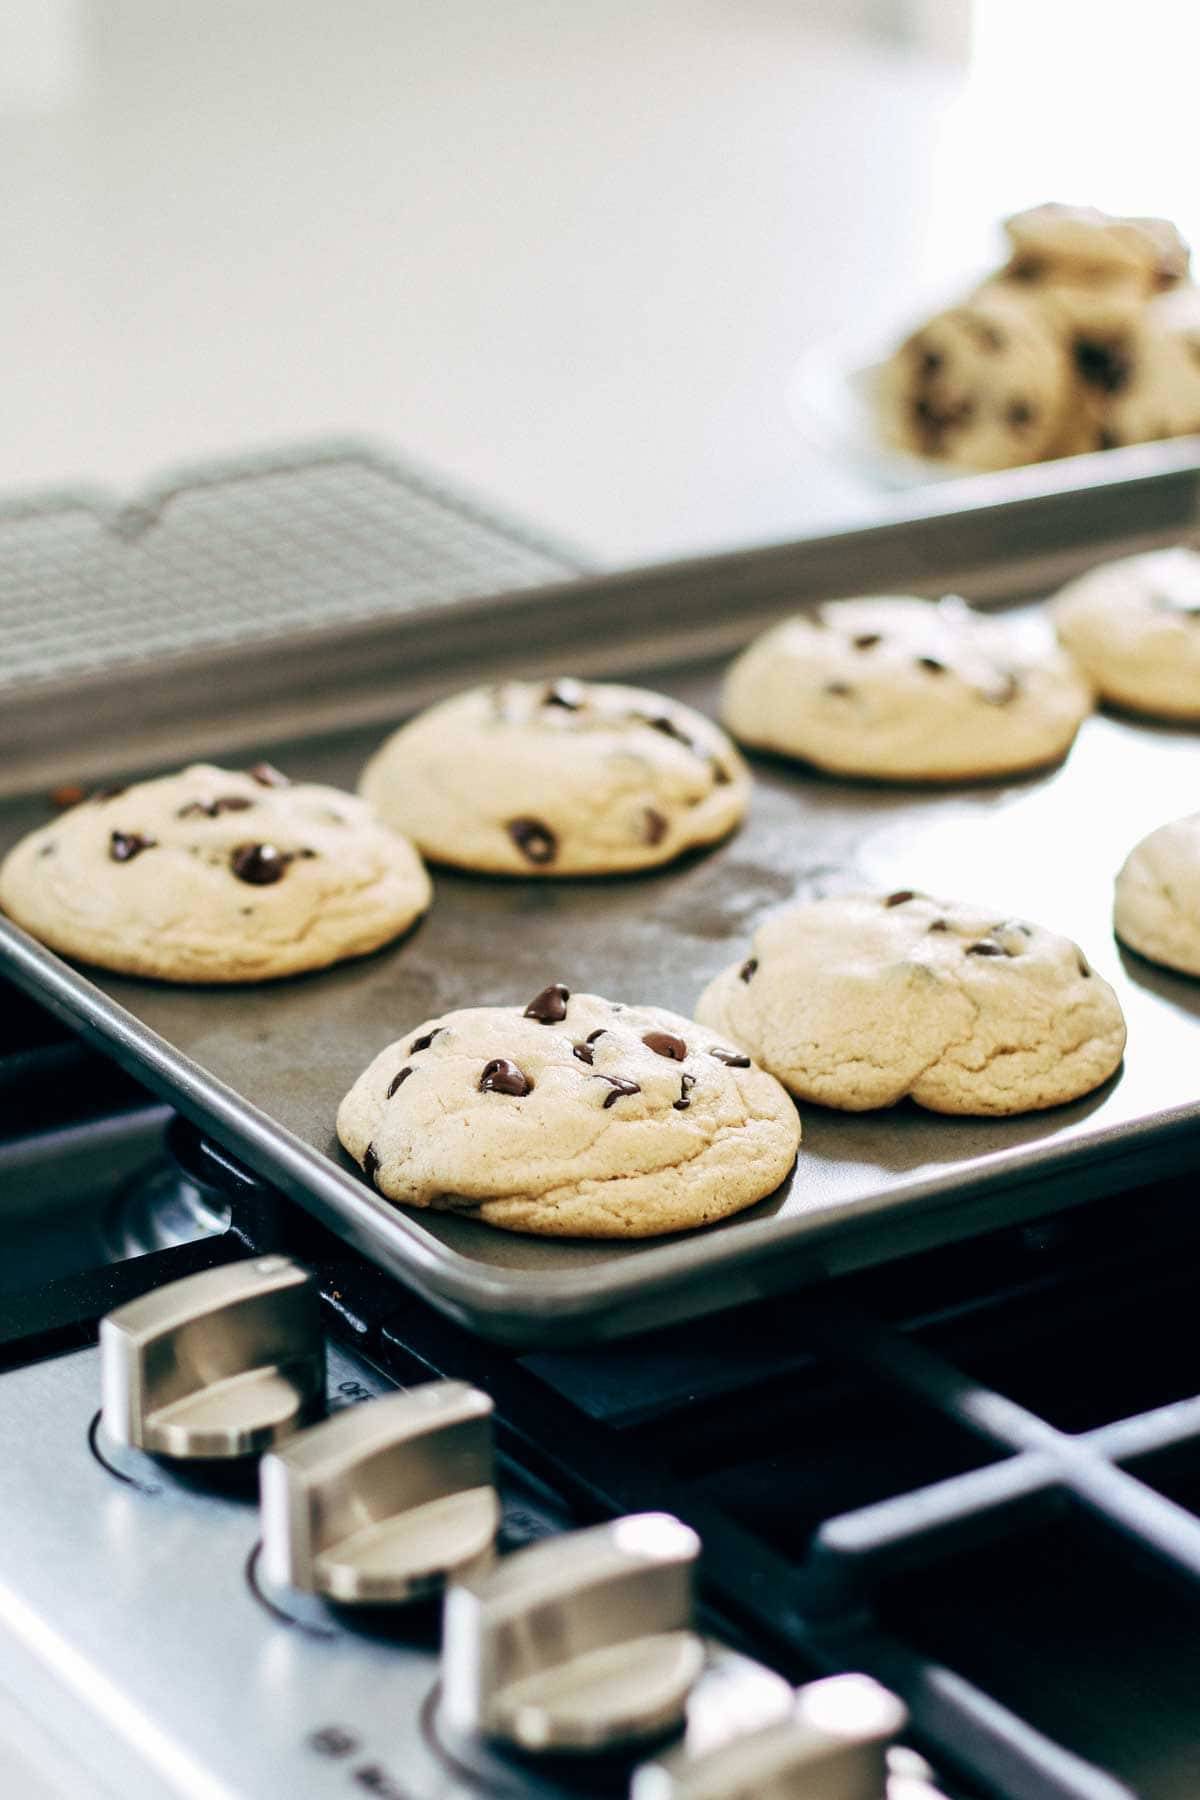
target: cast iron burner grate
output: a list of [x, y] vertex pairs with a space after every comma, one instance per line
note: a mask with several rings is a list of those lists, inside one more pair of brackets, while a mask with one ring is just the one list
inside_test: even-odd
[[[821, 1672], [863, 1667], [905, 1696], [921, 1746], [953, 1775], [947, 1792], [1039, 1800], [1182, 1800], [1200, 1790], [1200, 1355], [1191, 1302], [1200, 1236], [1193, 1183], [1180, 1180], [834, 1284], [601, 1348], [516, 1355], [479, 1341], [420, 1302], [176, 1119], [169, 1138], [190, 1179], [232, 1216], [227, 1232], [49, 1282], [0, 1302], [0, 1356], [13, 1363], [87, 1338], [107, 1307], [191, 1269], [266, 1248], [287, 1250], [318, 1270], [330, 1329], [397, 1382], [458, 1376], [492, 1393], [504, 1459], [578, 1520], [661, 1506], [688, 1520], [704, 1539], [704, 1598], [713, 1627], [799, 1681]], [[1, 989], [0, 1091], [18, 1092], [53, 1060], [74, 1057], [87, 1076], [56, 1088], [88, 1112], [99, 1081], [113, 1082], [112, 1115], [137, 1113], [149, 1097], [29, 1005]], [[15, 1141], [10, 1117], [0, 1161]]]

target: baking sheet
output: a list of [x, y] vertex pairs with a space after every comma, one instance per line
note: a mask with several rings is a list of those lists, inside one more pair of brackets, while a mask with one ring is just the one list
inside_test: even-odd
[[[180, 989], [71, 968], [0, 923], [0, 963], [167, 1092], [185, 1111], [386, 1267], [477, 1329], [512, 1342], [566, 1341], [630, 1331], [1036, 1215], [1200, 1161], [1200, 986], [1121, 952], [1108, 923], [1113, 874], [1130, 846], [1151, 826], [1198, 805], [1200, 737], [1186, 730], [1098, 714], [1086, 723], [1066, 764], [1047, 775], [942, 791], [842, 782], [781, 762], [757, 758], [754, 803], [746, 826], [719, 849], [658, 873], [599, 881], [507, 881], [437, 871], [434, 909], [407, 941], [362, 962], [289, 982], [247, 989]], [[524, 1002], [549, 981], [689, 1012], [706, 981], [743, 949], [758, 920], [783, 901], [858, 885], [919, 888], [1029, 916], [1072, 935], [1121, 996], [1131, 1035], [1124, 1069], [1099, 1092], [1064, 1108], [1007, 1121], [940, 1118], [906, 1104], [879, 1115], [845, 1115], [804, 1105], [804, 1140], [794, 1177], [777, 1195], [718, 1227], [665, 1240], [624, 1244], [523, 1239], [454, 1215], [398, 1211], [372, 1192], [336, 1144], [332, 1125], [340, 1096], [379, 1048], [425, 1019], [461, 1005]], [[381, 733], [377, 728], [260, 747], [294, 776], [350, 785]], [[708, 660], [654, 675], [654, 685], [711, 714], [722, 664]], [[41, 796], [10, 801], [0, 812], [0, 844], [46, 819], [49, 808]], [[1057, 578], [1112, 551], [1112, 542], [1047, 548]], [[1030, 605], [1027, 568], [1019, 595], [1005, 597], [1003, 564], [989, 560], [977, 584], [993, 603]], [[1131, 542], [1177, 541], [1183, 529], [1146, 531], [1131, 501], [1122, 517]], [[584, 585], [576, 621], [581, 640], [589, 628]], [[826, 591], [854, 591], [854, 568]], [[613, 672], [636, 673], [613, 645]]]

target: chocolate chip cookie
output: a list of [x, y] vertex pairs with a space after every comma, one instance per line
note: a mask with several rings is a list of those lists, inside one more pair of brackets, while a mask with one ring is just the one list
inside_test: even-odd
[[596, 1238], [636, 1238], [704, 1226], [750, 1206], [780, 1186], [795, 1160], [801, 1130], [794, 1105], [779, 1083], [720, 1033], [660, 1008], [623, 1006], [552, 983], [525, 1006], [466, 1008], [420, 1024], [379, 1053], [344, 1098], [337, 1116], [338, 1138], [382, 1196], [406, 1205], [464, 1213], [491, 1225], [525, 1233]]
[[727, 835], [743, 818], [751, 786], [745, 765], [719, 727], [679, 703], [643, 689], [562, 679], [543, 682], [511, 682], [464, 692], [426, 711], [393, 735], [366, 765], [359, 788], [380, 814], [434, 860], [475, 871], [541, 877], [606, 874], [651, 868]]
[[329, 787], [291, 782], [265, 763], [240, 772], [204, 764], [128, 787], [103, 789], [17, 843], [0, 869], [0, 907], [51, 949], [123, 973], [187, 983], [262, 981], [320, 968], [376, 949], [406, 931], [429, 904], [432, 890], [421, 860], [407, 840], [379, 822], [364, 801]]
[[1127, 945], [1151, 960], [1190, 975], [1200, 975], [1200, 813], [1169, 822], [1150, 833], [1134, 847], [1116, 878], [1114, 924], [1117, 935]]
[[711, 982], [697, 1005], [697, 1018], [753, 1055], [798, 1097], [852, 1112], [889, 1106], [906, 1096], [934, 1112], [1002, 1116], [1050, 1107], [1083, 1096], [1106, 1080], [1121, 1063], [1126, 1033], [1118, 998], [1071, 940], [1024, 920], [1000, 918], [982, 908], [905, 890], [886, 894], [822, 899], [785, 910], [759, 928], [748, 953]]
[[1181, 546], [1123, 558], [1101, 565], [1062, 587], [1052, 605], [1058, 636], [1103, 697], [1132, 710], [1167, 719], [1200, 720], [1200, 553], [1189, 547]]
[[875, 597], [831, 603], [777, 626], [755, 641], [731, 666], [724, 688], [722, 717], [733, 734], [747, 745], [799, 758], [831, 771], [890, 780], [937, 781], [980, 778], [1044, 766], [1064, 756], [1092, 703], [1090, 689], [1067, 656], [1001, 621], [982, 618], [954, 596], [937, 603], [906, 597]]

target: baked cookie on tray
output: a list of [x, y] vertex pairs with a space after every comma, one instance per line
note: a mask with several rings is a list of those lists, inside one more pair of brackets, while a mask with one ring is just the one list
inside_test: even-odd
[[1114, 927], [1120, 940], [1150, 960], [1188, 974], [1200, 976], [1200, 813], [1174, 820], [1152, 831], [1134, 847], [1117, 876], [1115, 888]]
[[723, 837], [742, 821], [751, 785], [745, 764], [719, 727], [690, 709], [649, 690], [566, 679], [504, 683], [461, 693], [427, 710], [395, 733], [369, 761], [358, 785], [382, 817], [405, 834], [431, 859], [474, 871], [525, 876], [601, 875], [652, 868]]
[[1062, 759], [1092, 704], [1091, 689], [1068, 656], [1053, 647], [1030, 647], [1009, 623], [982, 618], [953, 595], [936, 602], [907, 597], [877, 596], [827, 603], [811, 614], [789, 619], [758, 638], [735, 660], [726, 677], [721, 714], [732, 733], [746, 745], [802, 759], [828, 771], [895, 781], [970, 780], [1033, 769]]
[[1059, 637], [1104, 698], [1138, 712], [1167, 719], [1200, 720], [1200, 553], [1182, 545], [1119, 559], [1095, 568], [1062, 588], [1054, 601], [1053, 614]]
[[852, 1111], [890, 1106], [906, 1096], [933, 1112], [1004, 1116], [1054, 1106], [1086, 1094], [1110, 1077], [1121, 1061], [1127, 1032], [1117, 997], [1071, 940], [1026, 921], [905, 890], [887, 894], [822, 899], [790, 908], [767, 921], [756, 933], [748, 957], [725, 970], [704, 991], [696, 1008], [699, 1020], [752, 1054], [797, 1097]]
[[638, 1238], [707, 1225], [752, 1205], [779, 1187], [794, 1163], [801, 1133], [795, 1106], [780, 1084], [718, 1033], [657, 1007], [624, 1006], [554, 984], [521, 1006], [467, 1008], [424, 1022], [379, 1053], [345, 1096], [337, 1116], [338, 1138], [385, 1198], [415, 1207], [452, 1211], [522, 1233], [593, 1238]]
[[378, 821], [363, 800], [327, 786], [290, 782], [266, 763], [241, 772], [203, 764], [124, 788], [106, 788], [18, 842], [0, 868], [0, 908], [53, 950], [123, 973], [187, 983], [262, 981], [313, 970], [375, 950], [406, 931], [431, 902], [430, 880], [413, 846]]

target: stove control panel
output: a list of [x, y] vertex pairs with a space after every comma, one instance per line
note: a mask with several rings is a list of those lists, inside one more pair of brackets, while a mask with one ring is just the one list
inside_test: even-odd
[[[321, 1342], [310, 1278], [284, 1258], [265, 1257], [186, 1279], [121, 1309], [104, 1322], [100, 1345], [10, 1370], [0, 1382], [0, 1436], [22, 1450], [0, 1462], [0, 1688], [105, 1776], [95, 1794], [135, 1793], [143, 1800], [584, 1800], [937, 1800], [918, 1766], [884, 1761], [904, 1710], [872, 1683], [824, 1683], [799, 1695], [767, 1667], [695, 1633], [691, 1593], [700, 1547], [693, 1531], [665, 1514], [640, 1515], [573, 1532], [547, 1495], [495, 1478], [488, 1397], [461, 1382], [435, 1382], [399, 1392], [362, 1361]], [[272, 1446], [256, 1467], [252, 1446]]]

